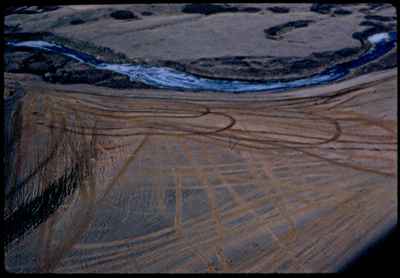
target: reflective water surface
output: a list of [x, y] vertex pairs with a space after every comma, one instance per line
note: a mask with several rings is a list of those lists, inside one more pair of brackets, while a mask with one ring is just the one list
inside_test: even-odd
[[202, 91], [241, 92], [270, 91], [279, 91], [307, 86], [321, 84], [338, 80], [349, 74], [352, 69], [359, 67], [385, 54], [395, 46], [397, 38], [397, 32], [392, 32], [388, 33], [381, 33], [370, 36], [368, 39], [372, 46], [368, 51], [359, 57], [351, 61], [335, 65], [318, 74], [296, 80], [284, 82], [271, 81], [259, 82], [252, 82], [229, 80], [205, 78], [183, 72], [178, 71], [172, 68], [142, 65], [124, 64], [112, 64], [101, 61], [92, 56], [63, 46], [42, 41], [33, 41], [9, 42], [6, 44], [18, 47], [28, 47], [37, 48], [65, 55], [81, 62], [96, 67], [97, 69], [110, 70], [128, 76], [131, 81], [141, 82], [154, 87], [161, 88], [181, 90]]

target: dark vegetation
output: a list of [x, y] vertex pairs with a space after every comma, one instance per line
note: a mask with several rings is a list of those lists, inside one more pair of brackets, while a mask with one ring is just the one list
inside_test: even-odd
[[73, 62], [62, 68], [60, 68], [56, 71], [51, 73], [46, 73], [43, 77], [44, 80], [54, 83], [67, 84], [89, 84], [102, 86], [119, 89], [136, 88], [151, 88], [144, 84], [130, 81], [127, 76], [110, 71], [106, 70], [101, 70], [82, 64], [78, 62]]
[[368, 20], [374, 20], [384, 22], [392, 21], [396, 20], [396, 17], [387, 16], [373, 15], [366, 15], [364, 18]]
[[183, 7], [182, 12], [185, 13], [197, 13], [205, 15], [209, 15], [213, 14], [231, 12], [237, 12], [240, 10], [236, 7], [230, 7], [225, 5], [211, 4], [188, 4]]
[[[383, 25], [374, 25], [374, 26], [362, 31], [353, 33], [352, 36], [355, 39], [359, 40], [364, 44], [369, 36], [379, 33], [384, 32], [388, 32], [392, 30], [392, 27], [387, 26]], [[364, 21], [363, 25], [367, 24], [367, 25], [371, 23], [365, 23]]]
[[356, 70], [356, 74], [365, 74], [371, 72], [384, 70], [397, 67], [397, 53], [392, 51], [377, 61], [369, 63], [361, 68]]
[[367, 3], [368, 7], [369, 8], [363, 8], [359, 9], [359, 12], [366, 14], [370, 14], [371, 12], [375, 12], [383, 8], [387, 5], [391, 5], [387, 3]]
[[349, 15], [353, 13], [349, 10], [343, 9], [337, 9], [335, 10], [334, 10], [333, 14], [336, 15]]
[[113, 12], [109, 15], [113, 18], [119, 20], [136, 19], [141, 19], [139, 17], [132, 12], [127, 10], [118, 10]]
[[374, 10], [375, 9], [380, 8], [385, 4], [383, 3], [370, 3], [366, 4], [368, 5], [370, 9]]
[[[68, 39], [54, 34], [50, 32], [38, 32], [34, 33], [24, 32], [20, 32], [16, 33], [8, 33], [4, 35], [4, 41], [16, 41], [37, 40], [41, 40], [62, 45], [88, 54], [94, 56], [98, 56], [102, 60], [106, 62], [117, 63], [127, 63], [131, 62], [125, 55], [120, 53], [116, 53], [112, 50], [110, 48], [97, 46], [87, 41], [73, 40]], [[13, 52], [17, 50], [21, 50], [22, 48], [15, 49], [15, 48], [6, 45], [4, 53], [5, 52], [6, 56], [8, 52]], [[25, 48], [24, 51], [33, 53], [36, 51], [29, 48]]]
[[315, 12], [321, 14], [329, 14], [331, 13], [331, 9], [335, 7], [335, 4], [319, 3], [315, 3], [311, 5], [310, 10], [310, 11]]
[[367, 14], [370, 12], [370, 9], [366, 8], [362, 8], [358, 10], [360, 13]]
[[5, 60], [5, 66], [4, 70], [8, 72], [23, 73], [30, 73], [42, 75], [48, 72], [55, 72], [59, 68], [63, 67], [72, 59], [59, 55], [54, 55], [47, 53], [42, 53], [38, 51], [21, 51], [9, 52], [7, 51], [4, 56]]
[[109, 87], [118, 89], [135, 88], [149, 88], [149, 86], [139, 83], [130, 81], [127, 76], [106, 70], [100, 70], [81, 63], [63, 55], [54, 53], [46, 52], [29, 48], [16, 48], [7, 46], [4, 55], [4, 69], [6, 72], [21, 73], [29, 73], [42, 76], [45, 81], [63, 84], [90, 84]]
[[67, 84], [77, 84], [81, 83], [90, 84], [95, 84], [102, 81], [113, 78], [114, 73], [110, 71], [104, 70], [99, 70], [89, 66], [74, 61], [65, 66], [60, 68], [53, 72], [47, 72], [44, 76], [44, 80], [56, 83]]
[[35, 14], [53, 11], [58, 9], [60, 7], [56, 6], [52, 6], [51, 5], [47, 6], [17, 6], [19, 7], [11, 6], [4, 9], [4, 14], [5, 16], [15, 14]]
[[327, 67], [342, 62], [348, 61], [361, 54], [366, 49], [359, 47], [345, 48], [335, 51], [316, 52], [306, 57], [283, 57], [277, 58], [268, 56], [262, 57], [238, 56], [214, 58], [204, 58], [193, 61], [185, 66], [178, 67], [172, 65], [174, 68], [210, 78], [219, 78], [252, 81], [260, 81], [264, 80], [279, 81], [288, 81], [318, 73]]
[[266, 9], [274, 13], [289, 13], [290, 11], [290, 9], [286, 7], [270, 7]]
[[47, 37], [52, 36], [52, 33], [48, 32], [37, 32], [33, 33], [29, 32], [19, 32], [15, 33], [6, 33], [4, 37], [5, 40], [21, 41], [30, 40], [40, 40]]
[[359, 32], [355, 32], [353, 35], [353, 38], [358, 39], [362, 41], [365, 41], [367, 37], [376, 33], [395, 31], [397, 26], [397, 22], [390, 23], [394, 20], [396, 19], [396, 17], [392, 17], [373, 15], [367, 15], [364, 17], [366, 20], [361, 21], [360, 26], [367, 26], [371, 27]]
[[21, 28], [19, 24], [12, 26], [14, 25], [8, 25], [4, 24], [4, 32], [5, 34], [9, 33], [13, 33], [18, 32], [22, 29]]
[[372, 26], [380, 28], [385, 25], [381, 24], [383, 23], [379, 23], [374, 21], [372, 21], [365, 20], [361, 22], [360, 25], [361, 26]]
[[352, 14], [352, 11], [339, 7], [342, 6], [337, 4], [319, 3], [315, 3], [311, 5], [310, 10], [310, 11], [321, 14], [326, 15], [331, 14], [329, 15], [336, 16], [343, 16]]
[[74, 19], [70, 21], [70, 24], [73, 25], [77, 25], [85, 23], [85, 21], [81, 19]]
[[[376, 28], [376, 30], [385, 30], [392, 31], [396, 30], [397, 23], [391, 23], [385, 24], [378, 22], [365, 20], [360, 23], [360, 26], [371, 26]], [[382, 31], [385, 32], [387, 31]]]
[[309, 24], [315, 22], [312, 20], [299, 20], [295, 21], [292, 21], [282, 24], [274, 26], [264, 30], [265, 34], [266, 34], [267, 38], [274, 39], [281, 39], [281, 35], [290, 31], [297, 28], [303, 28], [309, 26]]
[[137, 89], [149, 89], [147, 88], [158, 89], [143, 83], [132, 81], [126, 76], [124, 75], [114, 74], [110, 78], [96, 82], [95, 85], [102, 86], [115, 89], [130, 89], [134, 88]]
[[261, 10], [260, 8], [252, 7], [243, 7], [245, 8], [241, 8], [240, 11], [240, 12], [255, 13], [260, 12]]
[[120, 74], [105, 70], [99, 70], [84, 64], [78, 62], [68, 57], [57, 54], [28, 50], [26, 51], [5, 52], [5, 66], [4, 70], [7, 72], [22, 73], [29, 73], [39, 75], [41, 75], [45, 81], [63, 84], [90, 84], [116, 88], [147, 88], [149, 87], [139, 83], [131, 82], [128, 77]]
[[256, 13], [261, 11], [261, 9], [256, 7], [242, 7], [244, 8], [233, 7], [226, 4], [221, 5], [219, 4], [188, 4], [183, 7], [182, 12], [185, 13], [194, 14], [192, 13], [198, 14], [209, 15], [221, 13], [234, 13], [239, 12], [252, 13]]
[[148, 11], [145, 11], [140, 14], [144, 16], [149, 16], [153, 15], [153, 13]]

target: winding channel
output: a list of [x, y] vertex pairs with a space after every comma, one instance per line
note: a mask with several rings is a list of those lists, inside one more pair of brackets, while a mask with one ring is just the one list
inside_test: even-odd
[[237, 93], [242, 92], [273, 91], [280, 91], [314, 85], [324, 84], [341, 79], [350, 73], [354, 69], [372, 61], [382, 56], [395, 47], [397, 40], [397, 32], [391, 32], [387, 33], [380, 33], [367, 37], [372, 46], [368, 51], [355, 59], [350, 61], [334, 65], [319, 73], [308, 77], [290, 81], [273, 81], [253, 82], [205, 78], [183, 72], [167, 67], [160, 67], [136, 64], [112, 64], [101, 61], [90, 55], [59, 45], [39, 40], [33, 41], [11, 42], [7, 42], [7, 45], [18, 47], [27, 47], [41, 49], [47, 51], [64, 55], [101, 70], [108, 70], [128, 76], [131, 81], [143, 83], [157, 88], [181, 90], [200, 91], [213, 91]]

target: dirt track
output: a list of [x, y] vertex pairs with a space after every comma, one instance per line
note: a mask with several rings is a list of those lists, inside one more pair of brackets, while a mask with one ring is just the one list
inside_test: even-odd
[[[397, 69], [371, 74], [331, 86], [324, 86], [278, 94], [251, 94], [237, 96], [213, 93], [198, 94], [155, 90], [115, 90], [86, 85], [51, 85], [24, 75], [7, 74], [6, 79], [20, 80], [27, 94], [24, 106], [22, 141], [18, 151], [22, 157], [19, 176], [29, 178], [25, 172], [36, 151], [46, 147], [48, 136], [59, 134], [72, 146], [78, 142], [92, 142], [97, 150], [91, 160], [94, 172], [64, 203], [57, 211], [35, 229], [10, 245], [6, 255], [6, 266], [9, 271], [94, 272], [284, 272], [335, 271], [388, 225], [397, 220], [397, 80]], [[54, 155], [44, 160], [53, 166], [61, 156]]]

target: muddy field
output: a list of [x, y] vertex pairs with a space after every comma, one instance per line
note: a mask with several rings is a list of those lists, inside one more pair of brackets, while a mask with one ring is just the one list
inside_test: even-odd
[[[99, 273], [200, 272], [336, 272], [397, 221], [397, 78], [396, 49], [350, 78], [336, 83], [276, 93], [263, 92], [238, 94], [165, 90], [130, 84], [128, 79], [105, 72], [96, 71], [63, 57], [26, 50], [6, 50], [5, 97], [9, 98], [21, 91], [24, 97], [18, 100], [17, 116], [9, 118], [10, 144], [8, 157], [10, 166], [5, 205], [5, 266], [11, 272]], [[394, 6], [369, 4], [330, 6], [275, 4], [235, 4], [218, 6], [164, 5], [137, 5], [40, 7], [8, 10], [6, 35], [16, 37], [18, 32], [29, 32], [28, 36], [39, 36], [36, 32], [51, 32], [40, 36], [64, 42], [106, 59], [135, 60], [164, 64], [168, 62], [205, 75], [215, 73], [214, 77], [247, 78], [251, 75], [240, 67], [264, 69], [259, 78], [269, 76], [268, 59], [280, 59], [275, 66], [283, 68], [295, 57], [303, 58], [318, 52], [355, 48], [355, 52], [337, 56], [338, 62], [362, 51], [361, 40], [352, 36], [372, 26], [359, 27], [362, 21], [380, 22], [382, 30], [394, 30], [396, 23]], [[267, 38], [265, 30], [279, 24], [282, 28], [272, 34], [275, 38]], [[278, 78], [300, 76], [306, 72], [282, 72]], [[318, 71], [328, 63], [319, 59], [320, 65], [307, 71]], [[313, 22], [286, 24], [297, 20], [309, 20]], [[236, 65], [239, 56], [247, 65]]]

